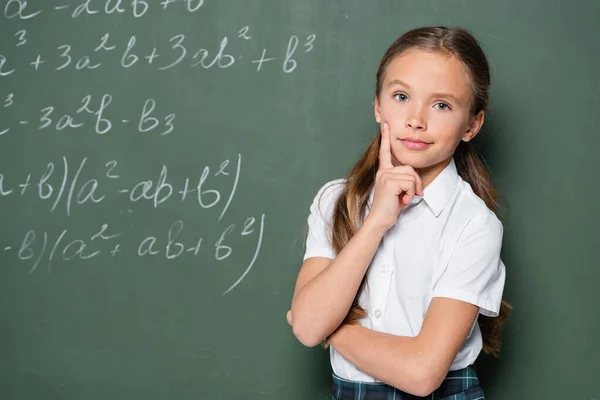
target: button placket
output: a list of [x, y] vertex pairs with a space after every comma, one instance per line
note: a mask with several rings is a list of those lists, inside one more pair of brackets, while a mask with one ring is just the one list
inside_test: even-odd
[[378, 293], [374, 297], [372, 303], [372, 315], [379, 324], [383, 323], [383, 317], [386, 306], [385, 302], [386, 302], [389, 296], [391, 278], [390, 274], [391, 270], [388, 263], [384, 263], [378, 267], [380, 272], [375, 280], [377, 283], [374, 293]]
[[373, 286], [373, 292], [374, 294], [371, 299], [371, 312], [372, 320], [375, 326], [382, 328], [384, 312], [386, 308], [386, 302], [388, 298], [390, 289], [391, 275], [392, 268], [388, 261], [392, 259], [388, 253], [390, 247], [386, 245], [390, 238], [391, 229], [389, 229], [383, 237], [377, 252], [376, 261], [378, 265], [376, 270], [372, 276]]

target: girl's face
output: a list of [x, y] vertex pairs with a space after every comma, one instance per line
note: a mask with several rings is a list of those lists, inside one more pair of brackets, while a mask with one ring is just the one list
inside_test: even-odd
[[472, 95], [469, 76], [465, 66], [453, 55], [416, 49], [411, 49], [400, 54], [389, 64], [385, 73], [380, 94], [375, 103], [375, 118], [380, 124], [388, 123], [390, 131], [390, 142], [394, 165], [409, 165], [417, 170], [425, 186], [446, 167], [460, 141], [469, 141], [477, 134], [484, 120], [484, 111], [475, 116], [471, 115]]

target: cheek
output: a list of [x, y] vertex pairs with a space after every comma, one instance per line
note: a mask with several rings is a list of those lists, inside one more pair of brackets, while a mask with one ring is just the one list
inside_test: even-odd
[[402, 121], [405, 119], [406, 107], [402, 107], [402, 105], [396, 102], [388, 101], [383, 101], [380, 106], [380, 114], [383, 121], [389, 121], [390, 123]]
[[459, 115], [450, 113], [443, 113], [434, 111], [430, 115], [428, 119], [428, 128], [434, 132], [440, 134], [444, 136], [456, 136], [459, 132], [463, 132], [464, 128], [464, 121]]

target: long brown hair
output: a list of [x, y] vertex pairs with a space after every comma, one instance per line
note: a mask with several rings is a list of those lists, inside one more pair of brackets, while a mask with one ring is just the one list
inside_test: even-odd
[[[395, 57], [407, 50], [416, 48], [428, 51], [434, 51], [453, 55], [463, 63], [469, 73], [473, 93], [472, 116], [487, 108], [489, 98], [490, 76], [489, 66], [485, 54], [475, 39], [467, 30], [460, 28], [434, 27], [424, 27], [408, 31], [391, 44], [382, 58], [377, 72], [375, 95], [379, 97], [387, 67]], [[332, 244], [337, 254], [355, 234], [363, 222], [370, 192], [373, 187], [378, 166], [378, 159], [381, 135], [377, 134], [361, 157], [346, 176], [345, 186], [336, 202], [333, 215]], [[453, 155], [459, 175], [470, 184], [473, 190], [486, 204], [492, 211], [497, 212], [497, 195], [484, 164], [478, 155], [473, 141], [466, 142], [461, 141]], [[478, 321], [483, 339], [483, 352], [498, 357], [501, 345], [501, 328], [513, 307], [503, 299], [498, 317], [492, 318], [479, 314]], [[342, 324], [357, 324], [359, 320], [368, 314], [359, 304], [359, 297], [366, 284], [365, 274], [349, 312]], [[328, 340], [324, 340], [324, 346], [328, 347]]]

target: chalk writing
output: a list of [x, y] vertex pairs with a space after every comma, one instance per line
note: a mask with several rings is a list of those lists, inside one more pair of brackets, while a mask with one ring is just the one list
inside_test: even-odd
[[[37, 125], [37, 130], [53, 130], [58, 131], [73, 130], [84, 127], [89, 123], [93, 124], [95, 133], [99, 135], [105, 135], [113, 129], [115, 122], [108, 114], [108, 108], [113, 103], [114, 97], [110, 94], [104, 94], [100, 96], [85, 95], [81, 100], [78, 107], [71, 113], [58, 113], [53, 105], [48, 105], [37, 112], [38, 115], [31, 119], [23, 119], [18, 122], [22, 125], [26, 125], [31, 122]], [[135, 116], [133, 120], [127, 119], [121, 119], [118, 123], [125, 125], [133, 121], [137, 126], [137, 132], [145, 134], [156, 134], [161, 137], [174, 132], [176, 113], [156, 113], [157, 101], [149, 97], [139, 108], [139, 114]], [[14, 105], [14, 94], [10, 93], [5, 97], [4, 108]], [[10, 128], [2, 128], [0, 124], [0, 136], [9, 132]]]
[[[157, 1], [145, 0], [80, 0], [68, 5], [66, 0], [63, 4], [51, 6], [50, 11], [55, 11], [68, 12], [70, 17], [74, 19], [99, 15], [113, 15], [127, 13], [136, 18], [141, 18], [153, 7], [159, 8], [165, 10], [178, 6], [170, 3], [180, 3], [179, 7], [183, 6], [185, 10], [191, 13], [199, 11], [204, 4], [204, 0], [162, 0], [159, 4]], [[8, 19], [14, 19], [27, 20], [35, 17], [42, 13], [43, 9], [34, 9], [29, 6], [27, 0], [7, 0], [4, 9], [4, 17]]]
[[[105, 161], [102, 175], [93, 177], [87, 175], [88, 158], [84, 157], [76, 162], [77, 167], [73, 169], [72, 164], [66, 156], [62, 158], [62, 163], [48, 162], [44, 172], [28, 173], [20, 180], [10, 177], [5, 173], [0, 173], [0, 197], [13, 196], [25, 196], [31, 193], [41, 200], [51, 203], [49, 211], [54, 212], [62, 202], [66, 215], [71, 216], [75, 206], [100, 203], [108, 197], [123, 196], [131, 203], [147, 201], [155, 208], [168, 201], [194, 201], [202, 210], [220, 206], [219, 221], [224, 217], [235, 195], [241, 171], [242, 155], [238, 154], [235, 166], [231, 165], [230, 160], [226, 159], [215, 169], [205, 165], [195, 177], [179, 178], [176, 182], [169, 177], [167, 165], [162, 165], [154, 178], [143, 179], [127, 187], [123, 187], [110, 193], [104, 186], [109, 186], [110, 181], [118, 181], [122, 177], [117, 160]], [[216, 179], [228, 178], [232, 181], [230, 191], [225, 198], [219, 190], [210, 188], [211, 182]], [[97, 167], [90, 168], [97, 172]], [[110, 187], [116, 187], [111, 182]]]
[[[4, 222], [12, 225], [0, 239], [1, 265], [20, 266], [24, 274], [52, 273], [101, 264], [125, 268], [132, 259], [141, 260], [134, 267], [164, 265], [199, 267], [210, 264], [228, 272], [228, 282], [217, 290], [225, 296], [240, 285], [257, 265], [266, 231], [265, 210], [251, 208], [260, 203], [247, 198], [262, 194], [239, 190], [245, 177], [260, 180], [237, 148], [235, 139], [224, 143], [225, 154], [215, 156], [215, 140], [204, 141], [203, 135], [215, 136], [242, 124], [225, 126], [221, 131], [213, 119], [190, 120], [192, 113], [207, 113], [225, 97], [233, 98], [247, 86], [232, 82], [231, 77], [270, 82], [288, 79], [295, 85], [281, 88], [286, 91], [299, 87], [289, 76], [309, 67], [320, 52], [320, 38], [312, 27], [285, 25], [279, 30], [236, 18], [234, 22], [213, 24], [209, 14], [216, 3], [203, 0], [57, 0], [50, 2], [26, 0], [0, 0], [0, 24], [5, 27], [0, 56], [0, 139], [5, 152], [0, 159], [0, 205], [5, 211]], [[209, 103], [216, 90], [228, 94]], [[192, 160], [173, 161], [178, 152]], [[193, 95], [177, 93], [189, 85]], [[250, 123], [260, 119], [246, 118], [253, 110], [241, 116]], [[211, 81], [222, 75], [224, 83]]]
[[202, 256], [218, 261], [226, 260], [234, 251], [229, 240], [234, 234], [248, 239], [254, 245], [243, 273], [222, 293], [227, 294], [237, 286], [248, 274], [254, 265], [261, 248], [265, 224], [265, 213], [258, 218], [251, 216], [246, 218], [242, 223], [229, 225], [219, 232], [214, 232], [201, 236], [190, 234], [184, 235], [185, 225], [182, 220], [174, 221], [166, 232], [148, 236], [132, 244], [126, 240], [129, 232], [117, 231], [106, 222], [87, 236], [78, 235], [67, 228], [53, 236], [47, 231], [40, 232], [30, 228], [25, 234], [21, 242], [12, 244], [2, 244], [1, 250], [5, 253], [13, 253], [17, 260], [27, 264], [30, 275], [43, 265], [49, 274], [58, 261], [64, 266], [69, 262], [82, 262], [96, 258], [115, 259], [123, 255], [135, 255], [141, 258], [150, 257], [158, 257], [170, 261], [183, 257], [195, 257]]
[[[112, 38], [111, 32], [105, 32], [98, 40], [97, 44], [90, 49], [86, 49], [67, 43], [50, 46], [50, 50], [32, 55], [27, 63], [34, 73], [49, 68], [55, 71], [96, 71], [106, 65], [106, 54], [115, 52], [119, 54], [118, 63], [124, 69], [154, 67], [156, 71], [164, 71], [176, 68], [215, 69], [224, 70], [232, 67], [244, 59], [250, 60], [251, 64], [257, 64], [256, 71], [260, 72], [265, 61], [280, 60], [283, 73], [289, 74], [298, 68], [298, 56], [302, 53], [312, 53], [315, 47], [316, 35], [312, 34], [302, 38], [297, 35], [290, 35], [286, 48], [275, 51], [262, 48], [260, 54], [244, 55], [235, 55], [228, 49], [231, 39], [228, 35], [216, 41], [199, 45], [195, 43], [199, 39], [189, 40], [184, 33], [175, 34], [158, 43], [139, 43], [143, 38], [139, 35], [132, 34], [125, 41]], [[4, 54], [0, 54], [0, 78], [9, 76], [22, 67], [15, 64]], [[234, 39], [244, 42], [252, 40], [249, 26], [245, 26], [234, 33]], [[14, 34], [17, 47], [25, 47], [29, 43], [26, 30], [19, 30]], [[111, 63], [115, 62], [114, 57], [110, 57]], [[142, 52], [142, 48], [151, 50]], [[299, 50], [300, 43], [304, 47]], [[48, 63], [49, 58], [54, 63]]]

